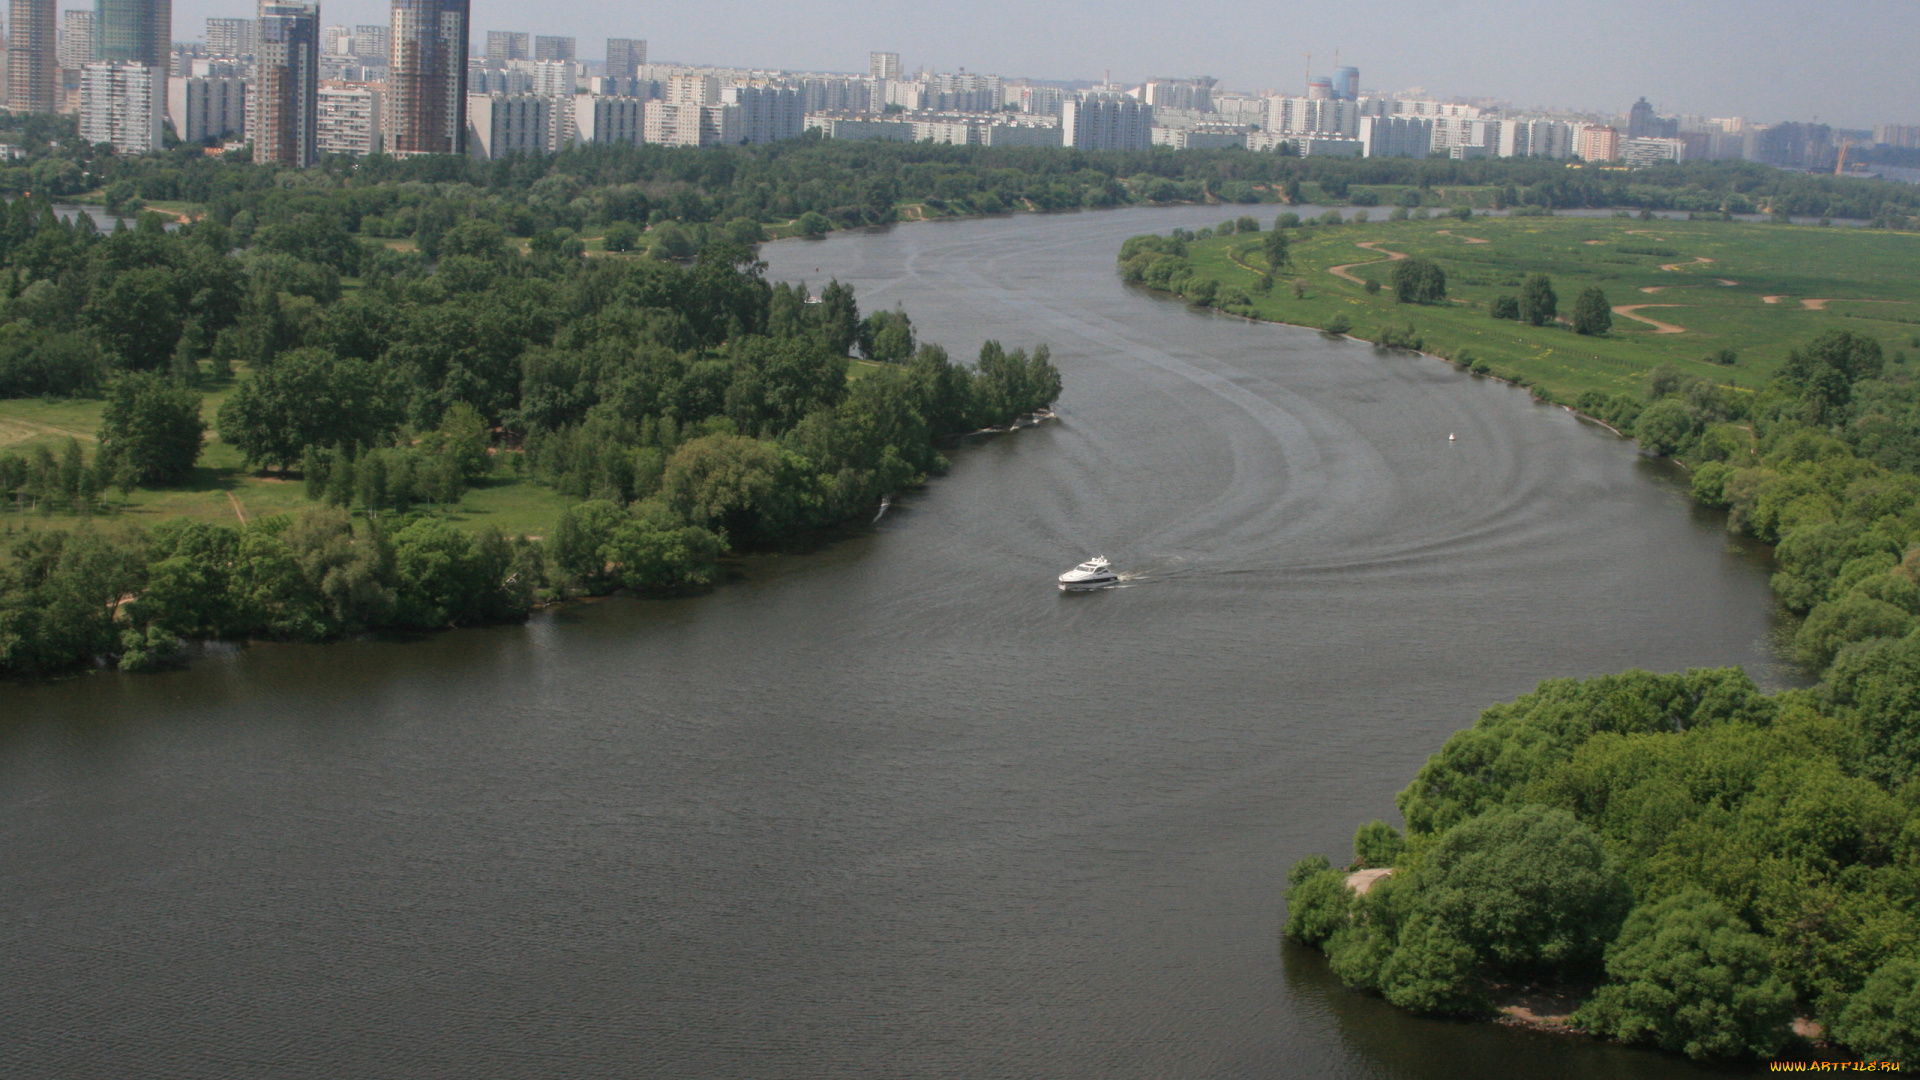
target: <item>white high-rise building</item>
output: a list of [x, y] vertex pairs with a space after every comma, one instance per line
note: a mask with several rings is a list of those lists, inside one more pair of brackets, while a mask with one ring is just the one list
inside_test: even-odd
[[1413, 116], [1366, 116], [1359, 119], [1357, 137], [1362, 147], [1362, 157], [1426, 157], [1431, 151], [1433, 140], [1433, 121], [1429, 118]]
[[1357, 137], [1362, 110], [1359, 103], [1342, 99], [1287, 96], [1269, 96], [1263, 100], [1263, 114], [1260, 125], [1264, 130], [1276, 134], [1324, 134], [1351, 137]]
[[762, 144], [798, 138], [803, 131], [806, 112], [805, 103], [799, 91], [791, 88], [762, 85], [735, 85], [721, 89], [721, 104], [739, 108], [738, 129], [739, 141], [750, 144]]
[[82, 66], [80, 134], [89, 144], [111, 143], [118, 154], [131, 155], [156, 151], [162, 148], [166, 101], [166, 70], [137, 63], [95, 63]]
[[498, 160], [516, 153], [529, 154], [547, 152], [551, 138], [552, 99], [536, 94], [490, 94], [486, 95], [469, 95], [467, 102], [469, 153], [476, 157]]
[[571, 96], [577, 92], [578, 69], [576, 64], [569, 60], [540, 60], [536, 61], [517, 61], [510, 64], [510, 68], [525, 71], [530, 77], [531, 92], [551, 97]]
[[211, 55], [221, 57], [245, 57], [253, 55], [255, 48], [255, 23], [251, 18], [207, 18], [206, 25], [207, 48]]
[[599, 143], [639, 144], [644, 138], [646, 111], [650, 104], [637, 97], [581, 94], [575, 96], [572, 103], [573, 135], [576, 144]]
[[1003, 88], [1003, 97], [1005, 104], [1014, 105], [1022, 112], [1030, 114], [1056, 117], [1061, 115], [1063, 105], [1069, 95], [1067, 91], [1059, 87], [1020, 85]]
[[649, 103], [645, 116], [644, 141], [660, 145], [706, 147], [739, 143], [739, 108], [735, 106], [668, 102]]
[[1152, 108], [1133, 98], [1117, 93], [1091, 92], [1063, 103], [1061, 117], [1062, 145], [1077, 149], [1100, 150], [1144, 150], [1151, 146]]
[[680, 74], [669, 77], [663, 99], [669, 104], [715, 105], [719, 103], [720, 81], [718, 76], [703, 74]]
[[362, 24], [354, 27], [352, 39], [352, 49], [355, 55], [371, 63], [383, 66], [388, 63], [390, 56], [390, 26]]
[[338, 83], [319, 87], [317, 95], [318, 111], [316, 144], [321, 155], [338, 154], [362, 156], [380, 151], [383, 145], [382, 134], [384, 95], [378, 85]]
[[246, 135], [245, 121], [248, 85], [247, 78], [236, 75], [173, 77], [168, 80], [167, 114], [177, 138], [185, 143], [197, 144], [221, 138], [243, 139]]
[[337, 56], [352, 55], [352, 29], [343, 25], [324, 26], [321, 35], [321, 53], [326, 56]]
[[869, 78], [825, 77], [805, 76], [794, 81], [803, 96], [806, 112], [881, 112], [885, 104], [881, 81]]
[[902, 76], [901, 60], [898, 53], [874, 51], [870, 53], [870, 65], [869, 76], [876, 79], [889, 80], [899, 80]]
[[93, 60], [93, 31], [94, 13], [90, 10], [69, 10], [64, 12], [58, 47], [58, 63], [61, 68], [77, 70]]

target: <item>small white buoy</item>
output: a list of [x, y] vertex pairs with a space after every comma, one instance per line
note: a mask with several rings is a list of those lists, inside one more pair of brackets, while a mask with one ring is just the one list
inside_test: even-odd
[[1456, 435], [1453, 433], [1449, 433], [1449, 441], [1451, 442], [1456, 440]]

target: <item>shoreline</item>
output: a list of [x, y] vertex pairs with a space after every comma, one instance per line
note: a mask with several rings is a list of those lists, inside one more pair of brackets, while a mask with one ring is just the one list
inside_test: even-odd
[[[1407, 353], [1420, 357], [1435, 360], [1466, 373], [1472, 377], [1487, 379], [1517, 389], [1528, 390], [1532, 401], [1537, 404], [1559, 408], [1583, 420], [1604, 428], [1622, 440], [1633, 441], [1632, 437], [1599, 418], [1583, 412], [1573, 406], [1543, 397], [1533, 391], [1529, 384], [1517, 382], [1496, 374], [1473, 372], [1470, 367], [1443, 355], [1403, 346], [1384, 345], [1358, 336], [1349, 331], [1337, 332], [1309, 325], [1243, 315], [1206, 305], [1187, 302], [1187, 307], [1204, 309], [1216, 315], [1237, 319], [1253, 324], [1279, 326], [1313, 331], [1322, 335], [1367, 344], [1374, 348]], [[1185, 300], [1180, 294], [1137, 283], [1126, 283], [1156, 295]], [[1685, 469], [1685, 465], [1676, 459], [1669, 459]]]

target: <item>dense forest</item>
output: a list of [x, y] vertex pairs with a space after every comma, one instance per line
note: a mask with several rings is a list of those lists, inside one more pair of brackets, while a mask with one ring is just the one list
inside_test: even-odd
[[[201, 382], [239, 379], [217, 415], [217, 434], [255, 466], [302, 482], [313, 509], [229, 527], [177, 519], [151, 529], [30, 530], [0, 569], [0, 674], [40, 673], [116, 658], [127, 668], [164, 662], [179, 639], [246, 636], [308, 641], [378, 627], [431, 628], [524, 615], [538, 590], [675, 589], [714, 582], [719, 554], [844, 520], [944, 466], [936, 438], [1008, 422], [1052, 403], [1061, 385], [1045, 349], [1008, 351], [989, 341], [975, 365], [955, 365], [939, 346], [919, 342], [904, 311], [861, 314], [849, 286], [767, 283], [750, 249], [715, 241], [691, 261], [584, 256], [575, 248], [514, 249], [497, 221], [464, 217], [439, 236], [436, 256], [401, 255], [355, 239], [335, 216], [304, 212], [266, 222], [245, 236], [211, 218], [170, 232], [154, 212], [104, 235], [83, 215], [67, 223], [35, 195], [12, 200], [0, 225], [0, 393], [14, 396], [101, 393], [107, 398], [97, 450], [0, 454], [0, 492], [18, 507], [111, 510], [110, 488], [178, 482], [202, 451]], [[578, 501], [541, 542], [465, 533], [425, 510], [450, 504], [501, 460]], [[873, 361], [849, 378], [851, 352]]]

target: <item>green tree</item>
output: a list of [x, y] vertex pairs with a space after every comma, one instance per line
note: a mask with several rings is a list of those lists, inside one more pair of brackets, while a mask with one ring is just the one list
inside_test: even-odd
[[1904, 957], [1892, 960], [1878, 968], [1846, 1005], [1832, 1028], [1832, 1036], [1870, 1061], [1895, 1062], [1910, 1061], [1920, 1058], [1920, 963]]
[[1534, 326], [1545, 326], [1557, 318], [1557, 297], [1549, 277], [1542, 273], [1532, 273], [1524, 280], [1518, 302], [1520, 320]]
[[114, 472], [122, 471], [137, 483], [162, 486], [179, 483], [187, 477], [201, 453], [207, 424], [201, 418], [202, 398], [154, 373], [136, 372], [125, 375], [113, 385], [104, 408], [98, 437], [101, 455]]
[[806, 460], [771, 443], [727, 434], [716, 434], [690, 440], [669, 458], [663, 479], [663, 494], [669, 507], [680, 520], [716, 532], [728, 544], [759, 543], [782, 536], [805, 524], [817, 496]]
[[1644, 1041], [1697, 1059], [1750, 1054], [1764, 1058], [1776, 1055], [1787, 1038], [1793, 1013], [1793, 993], [1775, 977], [1768, 943], [1712, 896], [1697, 890], [1671, 896], [1654, 905], [1636, 908], [1605, 955], [1609, 982], [1579, 1011], [1579, 1021], [1593, 1030], [1629, 1042]]
[[132, 371], [163, 371], [168, 368], [184, 324], [185, 312], [181, 297], [177, 294], [178, 274], [170, 268], [148, 267], [111, 274], [89, 301], [83, 315], [117, 366]]
[[623, 587], [640, 591], [678, 590], [710, 586], [719, 580], [720, 538], [709, 530], [679, 522], [663, 504], [653, 501], [637, 504], [614, 528], [600, 551]]
[[1262, 243], [1262, 251], [1268, 265], [1270, 273], [1277, 273], [1291, 265], [1290, 250], [1290, 237], [1281, 224], [1277, 223], [1275, 229], [1265, 234]]
[[1511, 295], [1505, 295], [1495, 298], [1490, 305], [1490, 316], [1496, 319], [1517, 320], [1521, 319], [1519, 298]]
[[288, 467], [300, 462], [306, 447], [344, 447], [374, 444], [396, 429], [403, 418], [398, 391], [382, 368], [356, 358], [341, 358], [324, 349], [306, 348], [289, 351], [242, 382], [218, 413], [221, 439], [238, 447], [249, 464]]
[[1576, 300], [1573, 315], [1573, 327], [1577, 334], [1594, 336], [1606, 335], [1612, 324], [1611, 306], [1601, 288], [1593, 286], [1582, 291]]
[[1848, 330], [1828, 330], [1804, 345], [1792, 349], [1778, 376], [1779, 382], [1807, 402], [1813, 410], [1812, 420], [1822, 422], [1831, 414], [1847, 406], [1851, 400], [1855, 384], [1878, 377], [1884, 369], [1884, 358], [1879, 340]]
[[1392, 278], [1396, 300], [1401, 303], [1437, 304], [1446, 301], [1446, 278], [1443, 270], [1432, 261], [1420, 258], [1409, 258], [1395, 263]]
[[1404, 837], [1389, 824], [1376, 820], [1361, 827], [1356, 834], [1354, 845], [1355, 860], [1360, 866], [1368, 868], [1383, 868], [1395, 866], [1404, 849]]
[[1497, 809], [1447, 831], [1429, 853], [1417, 877], [1420, 907], [1491, 965], [1529, 972], [1597, 960], [1604, 945], [1612, 939], [1631, 900], [1625, 883], [1596, 833], [1565, 810], [1525, 805], [1517, 809]]
[[1634, 426], [1634, 432], [1641, 446], [1649, 453], [1659, 456], [1672, 456], [1679, 452], [1693, 436], [1696, 426], [1695, 419], [1684, 403], [1678, 399], [1668, 398], [1656, 402], [1641, 412]]
[[630, 222], [620, 221], [610, 225], [604, 234], [603, 243], [605, 250], [613, 252], [627, 252], [632, 250], [638, 242], [640, 235], [639, 229]]
[[1283, 931], [1289, 937], [1310, 945], [1322, 945], [1347, 922], [1353, 893], [1345, 884], [1345, 874], [1331, 867], [1325, 856], [1310, 856], [1300, 860], [1289, 869], [1288, 884], [1284, 897], [1287, 913]]

